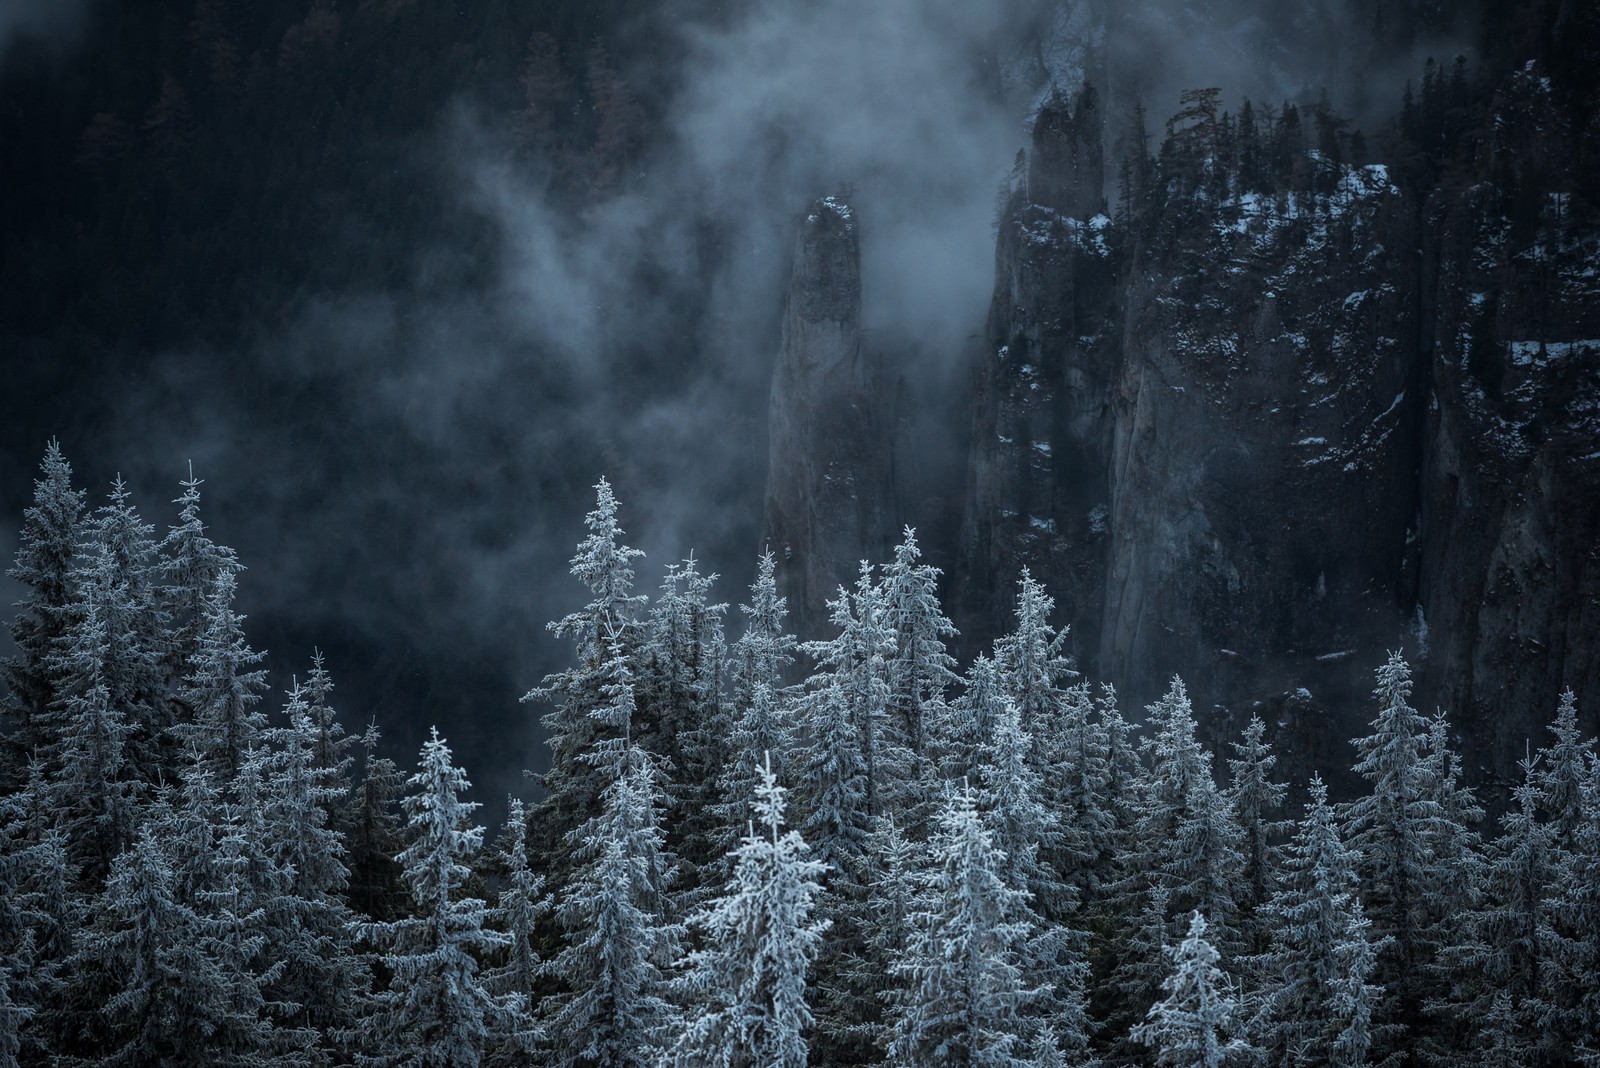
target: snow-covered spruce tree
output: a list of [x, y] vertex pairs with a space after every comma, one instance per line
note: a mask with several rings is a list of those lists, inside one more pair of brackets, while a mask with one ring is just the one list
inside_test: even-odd
[[1314, 776], [1304, 817], [1284, 855], [1282, 884], [1265, 904], [1261, 914], [1268, 947], [1254, 962], [1262, 993], [1252, 1030], [1266, 1063], [1284, 1066], [1328, 1066], [1332, 1068], [1365, 1068], [1374, 1033], [1373, 1010], [1381, 992], [1368, 981], [1377, 955], [1369, 938], [1351, 853], [1341, 841], [1325, 784]]
[[755, 817], [753, 806], [757, 786], [762, 780], [763, 769], [770, 766], [781, 779], [777, 754], [786, 753], [793, 747], [793, 731], [788, 710], [781, 706], [779, 696], [763, 681], [752, 685], [747, 704], [736, 706], [728, 748], [731, 756], [717, 781], [722, 800], [714, 810], [724, 826], [720, 837], [730, 846], [738, 841], [739, 830]]
[[1144, 1022], [1133, 1028], [1133, 1039], [1154, 1050], [1156, 1065], [1173, 1068], [1220, 1068], [1225, 1064], [1246, 1062], [1253, 1054], [1245, 1040], [1233, 1036], [1237, 1006], [1228, 978], [1218, 966], [1219, 953], [1205, 938], [1207, 926], [1200, 912], [1194, 912], [1184, 941], [1168, 950], [1173, 969], [1162, 985], [1167, 996], [1151, 1008]]
[[682, 986], [689, 1002], [678, 1037], [667, 1053], [666, 1063], [678, 1068], [761, 1066], [765, 1068], [805, 1068], [808, 1056], [807, 1030], [813, 1022], [806, 995], [806, 972], [816, 955], [826, 924], [813, 919], [826, 866], [809, 858], [809, 851], [798, 831], [783, 832], [785, 797], [768, 762], [764, 762], [755, 788], [754, 819], [734, 855], [734, 874], [721, 897], [690, 919], [690, 925], [704, 931], [705, 947], [688, 954]]
[[998, 858], [997, 872], [1008, 887], [1024, 892], [1015, 916], [1029, 928], [1021, 959], [1025, 984], [1040, 991], [1032, 1012], [1047, 1019], [1057, 1040], [1077, 1057], [1087, 1048], [1088, 1040], [1084, 990], [1087, 969], [1082, 960], [1087, 938], [1066, 925], [1076, 905], [1071, 888], [1062, 883], [1052, 865], [1043, 860], [1047, 850], [1053, 853], [1058, 833], [1057, 814], [1045, 801], [1043, 777], [1029, 759], [1037, 744], [1021, 725], [1018, 707], [1007, 698], [1003, 700], [980, 752], [979, 802], [982, 821], [989, 832]]
[[[1539, 1048], [1549, 1033], [1540, 1025], [1552, 1003], [1549, 933], [1555, 921], [1549, 896], [1556, 872], [1557, 852], [1555, 828], [1539, 819], [1538, 758], [1520, 761], [1525, 777], [1513, 792], [1514, 806], [1501, 817], [1502, 834], [1490, 846], [1483, 897], [1478, 907], [1455, 917], [1457, 936], [1441, 953], [1442, 964], [1458, 997], [1443, 1007], [1451, 1025], [1474, 1037], [1481, 1057], [1517, 1055], [1530, 1064], [1541, 1056]], [[1493, 1019], [1492, 1030], [1483, 1029]]]
[[[744, 631], [734, 643], [729, 659], [728, 675], [731, 694], [736, 706], [745, 706], [752, 700], [756, 686], [765, 685], [780, 701], [785, 694], [789, 670], [794, 663], [798, 645], [795, 636], [787, 631], [787, 599], [778, 595], [775, 573], [775, 563], [771, 550], [764, 550], [759, 560], [756, 580], [750, 587], [750, 602], [739, 607], [745, 621]], [[784, 781], [782, 762], [785, 753], [774, 749], [773, 756], [780, 783]]]
[[[1130, 919], [1109, 934], [1102, 933], [1097, 947], [1103, 970], [1096, 973], [1091, 985], [1093, 1017], [1100, 1025], [1096, 1038], [1106, 1063], [1116, 1065], [1142, 1064], [1144, 1057], [1131, 1031], [1143, 1017], [1142, 1008], [1160, 999], [1162, 983], [1168, 977], [1171, 919], [1170, 896], [1166, 887], [1158, 883], [1147, 886]], [[1121, 900], [1118, 907], [1125, 911], [1132, 902]]]
[[1065, 652], [1068, 630], [1052, 628], [1049, 621], [1056, 604], [1025, 567], [1019, 578], [1015, 628], [995, 642], [995, 658], [1021, 715], [1023, 729], [1036, 736], [1047, 734], [1057, 718], [1063, 687], [1078, 678], [1070, 655]]
[[[1118, 819], [1111, 809], [1111, 742], [1104, 722], [1100, 721], [1087, 682], [1075, 684], [1062, 693], [1050, 742], [1045, 790], [1056, 799], [1060, 828], [1051, 858], [1075, 896], [1080, 908], [1095, 916], [1105, 913], [1110, 903], [1105, 889], [1116, 880], [1108, 872], [1121, 851], [1118, 835]], [[1115, 713], [1114, 699], [1109, 707]]]
[[[66, 956], [54, 938], [52, 909], [70, 904], [63, 877], [59, 889], [50, 885], [49, 870], [64, 862], [64, 852], [56, 834], [37, 837], [29, 793], [25, 792], [0, 796], [0, 982], [5, 988], [0, 997], [0, 1068], [9, 1065], [15, 1068], [19, 1057], [27, 1057], [27, 1063], [47, 1063], [49, 1050], [43, 1027], [30, 1027], [28, 1022], [38, 1015], [37, 1009], [58, 1000], [56, 969]], [[45, 895], [56, 889], [61, 899], [53, 903]]]
[[723, 696], [726, 652], [722, 621], [727, 605], [707, 603], [716, 574], [702, 575], [692, 555], [681, 565], [670, 566], [647, 622], [645, 639], [636, 657], [639, 662], [638, 713], [632, 725], [634, 740], [662, 758], [674, 774], [674, 806], [679, 816], [669, 828], [668, 844], [684, 864], [687, 883], [698, 883], [698, 869], [720, 855], [721, 837], [715, 807], [720, 798], [717, 777], [728, 762], [730, 718]]
[[757, 579], [750, 587], [750, 602], [739, 607], [745, 618], [745, 629], [733, 645], [726, 671], [733, 719], [729, 747], [731, 759], [718, 778], [721, 800], [717, 813], [723, 828], [722, 843], [730, 847], [753, 815], [750, 805], [761, 766], [769, 759], [780, 784], [792, 786], [798, 777], [789, 763], [795, 757], [797, 721], [794, 689], [786, 682], [799, 645], [794, 636], [786, 631], [787, 601], [777, 593], [774, 558], [769, 550], [759, 557]]
[[1424, 930], [1421, 945], [1426, 963], [1424, 975], [1418, 977], [1425, 1014], [1433, 1018], [1431, 1027], [1415, 1039], [1415, 1055], [1428, 1064], [1454, 1065], [1464, 1053], [1463, 1045], [1471, 1031], [1453, 1026], [1448, 1021], [1459, 1015], [1463, 989], [1446, 957], [1462, 938], [1463, 919], [1480, 907], [1487, 870], [1476, 825], [1484, 815], [1471, 790], [1461, 783], [1460, 760], [1448, 744], [1449, 725], [1441, 710], [1429, 722], [1428, 746], [1424, 761], [1427, 796], [1435, 806], [1435, 815], [1424, 826], [1428, 857], [1423, 898]]
[[13, 983], [12, 972], [0, 968], [0, 1068], [19, 1068], [19, 1059], [23, 1051], [25, 1025], [34, 1014], [34, 1010], [15, 1001], [11, 994]]
[[71, 468], [53, 439], [47, 447], [32, 503], [25, 511], [18, 550], [7, 575], [24, 588], [8, 629], [18, 651], [0, 667], [7, 691], [0, 710], [9, 722], [9, 731], [0, 738], [0, 790], [20, 790], [26, 779], [29, 762], [57, 741], [49, 726], [60, 686], [51, 661], [70, 624], [69, 606], [76, 600], [72, 567], [84, 529], [85, 492], [73, 489]]
[[1039, 992], [1026, 985], [1021, 964], [1028, 924], [1018, 919], [1027, 894], [1006, 885], [1000, 873], [1005, 860], [985, 830], [973, 791], [953, 792], [938, 818], [938, 829], [930, 845], [930, 862], [917, 912], [912, 916], [913, 940], [892, 970], [899, 983], [893, 994], [895, 1010], [888, 1049], [888, 1065], [978, 1065], [1008, 1068], [1027, 1064], [1031, 1028], [1025, 1013]]
[[[1149, 772], [1140, 759], [1133, 738], [1132, 728], [1120, 712], [1117, 693], [1113, 686], [1102, 683], [1094, 702], [1096, 734], [1105, 751], [1105, 774], [1100, 807], [1109, 822], [1108, 835], [1109, 851], [1102, 852], [1096, 865], [1095, 880], [1099, 885], [1108, 887], [1125, 881], [1131, 874], [1137, 851], [1134, 847], [1144, 797], [1149, 791]], [[1128, 916], [1137, 914], [1137, 906]]]
[[1586, 1066], [1600, 1064], [1600, 968], [1600, 760], [1591, 760], [1581, 787], [1581, 820], [1572, 833], [1570, 844], [1559, 851], [1555, 884], [1549, 897], [1554, 919], [1548, 934], [1554, 964], [1559, 970], [1552, 983], [1558, 994], [1546, 1020], [1555, 1032], [1551, 1039], [1557, 1049], [1565, 1049]]
[[1242, 735], [1241, 741], [1232, 744], [1235, 754], [1229, 761], [1230, 779], [1226, 797], [1234, 818], [1242, 833], [1241, 852], [1243, 857], [1242, 894], [1238, 903], [1242, 942], [1248, 952], [1256, 952], [1263, 948], [1255, 915], [1273, 891], [1281, 859], [1277, 838], [1293, 823], [1271, 818], [1283, 803], [1287, 786], [1272, 781], [1271, 775], [1277, 759], [1264, 739], [1265, 723], [1253, 714]]
[[887, 688], [881, 673], [884, 634], [856, 616], [849, 592], [840, 587], [838, 598], [829, 602], [832, 620], [839, 633], [830, 641], [805, 644], [804, 651], [818, 661], [818, 669], [808, 679], [796, 713], [801, 726], [795, 769], [798, 791], [808, 815], [801, 830], [821, 859], [839, 872], [852, 871], [870, 826], [882, 762], [879, 758]]
[[189, 478], [180, 483], [182, 493], [175, 503], [180, 506], [179, 522], [169, 530], [159, 547], [162, 597], [170, 621], [171, 635], [165, 666], [169, 684], [180, 689], [188, 677], [196, 671], [202, 643], [211, 623], [207, 616], [207, 605], [213, 598], [217, 581], [225, 574], [235, 578], [242, 567], [232, 549], [215, 543], [208, 535], [200, 517], [200, 487], [204, 482], [194, 477], [191, 465]]
[[[531, 1014], [545, 965], [535, 946], [542, 938], [541, 921], [551, 908], [542, 876], [530, 869], [526, 846], [527, 816], [521, 799], [509, 799], [506, 821], [496, 852], [501, 882], [491, 920], [509, 939], [496, 965], [483, 971], [484, 986], [494, 994], [516, 996]], [[493, 1066], [521, 1065], [525, 1062], [524, 1041], [501, 1041], [492, 1048], [484, 1063]], [[530, 1016], [517, 1032], [544, 1040]]]
[[248, 938], [241, 939], [237, 916], [224, 912], [209, 917], [178, 897], [175, 874], [157, 830], [147, 826], [128, 850], [117, 857], [106, 886], [92, 907], [93, 924], [82, 932], [73, 966], [70, 999], [78, 1007], [79, 1029], [68, 1035], [62, 1053], [103, 1065], [254, 1068], [294, 1062], [278, 1050], [277, 1038], [264, 1014], [256, 976], [237, 968], [240, 955], [256, 947]]
[[[331, 1044], [310, 1020], [301, 981], [316, 933], [301, 926], [312, 914], [295, 889], [296, 872], [280, 858], [268, 812], [269, 752], [264, 743], [246, 752], [229, 787], [214, 851], [219, 878], [217, 888], [195, 900], [197, 912], [220, 925], [223, 932], [221, 961], [231, 974], [249, 978], [244, 993], [274, 1023], [274, 1043], [296, 1066], [328, 1064]], [[309, 996], [333, 995], [330, 1005], [317, 1007], [333, 1025], [348, 1023], [348, 1015], [334, 1018], [331, 1011], [349, 1003], [358, 991], [333, 989], [319, 985]], [[364, 973], [348, 960], [339, 978], [366, 984]]]
[[[806, 681], [799, 712], [802, 726], [804, 805], [812, 814], [804, 831], [807, 839], [824, 852], [823, 860], [843, 870], [844, 866], [827, 854], [828, 844], [810, 829], [823, 808], [811, 770], [824, 757], [820, 750], [853, 745], [862, 766], [865, 812], [851, 819], [864, 828], [874, 816], [889, 810], [897, 800], [888, 795], [915, 784], [913, 756], [896, 735], [888, 716], [889, 691], [886, 658], [894, 649], [894, 637], [884, 625], [880, 590], [873, 581], [870, 564], [863, 560], [853, 593], [841, 587], [837, 598], [828, 602], [830, 621], [838, 633], [830, 640], [803, 643], [802, 651], [818, 665]], [[823, 736], [822, 730], [836, 730], [839, 715], [846, 717], [848, 740]]]
[[[347, 734], [330, 702], [334, 685], [321, 650], [314, 650], [311, 669], [303, 689], [306, 712], [315, 730], [315, 740], [313, 748], [313, 767], [319, 772], [328, 773], [321, 781], [339, 797], [348, 798], [353, 794], [352, 777], [353, 758], [350, 751], [358, 739]], [[344, 832], [343, 809], [337, 805], [329, 810], [330, 825]]]
[[493, 995], [478, 974], [477, 955], [506, 946], [509, 937], [486, 926], [487, 908], [481, 899], [457, 897], [455, 893], [469, 875], [468, 861], [481, 847], [484, 828], [470, 825], [471, 813], [480, 806], [459, 796], [471, 786], [462, 770], [454, 766], [448, 746], [435, 729], [422, 747], [419, 770], [408, 781], [404, 803], [411, 843], [399, 856], [415, 907], [415, 916], [390, 922], [359, 925], [363, 936], [389, 947], [381, 959], [393, 977], [389, 990], [374, 995], [372, 1016], [363, 1024], [365, 1050], [356, 1057], [362, 1065], [415, 1068], [477, 1068], [487, 1045], [527, 1020], [525, 1006], [517, 995]]
[[1594, 738], [1584, 739], [1578, 726], [1575, 694], [1569, 689], [1562, 694], [1555, 718], [1549, 729], [1555, 736], [1554, 743], [1540, 750], [1537, 780], [1540, 791], [1540, 807], [1547, 821], [1554, 829], [1559, 846], [1571, 848], [1577, 830], [1583, 822], [1583, 784], [1596, 758]]
[[607, 716], [595, 714], [616, 699], [606, 686], [615, 684], [619, 664], [633, 660], [643, 638], [641, 617], [648, 598], [633, 594], [633, 561], [644, 554], [624, 544], [617, 516], [617, 500], [604, 477], [596, 485], [596, 506], [584, 520], [590, 532], [579, 544], [569, 570], [592, 595], [588, 605], [547, 626], [556, 636], [573, 641], [575, 660], [570, 669], [549, 675], [521, 699], [525, 702], [542, 701], [555, 706], [540, 718], [551, 753], [550, 770], [537, 778], [545, 795], [529, 812], [531, 844], [547, 860], [559, 883], [571, 861], [567, 845], [570, 834], [598, 809], [598, 798], [609, 780], [598, 767], [579, 759], [601, 740], [620, 736], [606, 729]]
[[1137, 832], [1140, 848], [1149, 854], [1140, 861], [1148, 877], [1169, 889], [1171, 909], [1180, 915], [1196, 911], [1208, 916], [1213, 942], [1230, 951], [1239, 946], [1239, 903], [1244, 894], [1244, 859], [1241, 852], [1243, 835], [1213, 777], [1211, 756], [1196, 740], [1193, 713], [1184, 684], [1175, 676], [1166, 695], [1148, 708], [1151, 735], [1143, 744], [1150, 764], [1148, 788], [1140, 808]]
[[919, 760], [925, 756], [925, 717], [938, 715], [950, 687], [956, 680], [956, 662], [947, 650], [945, 640], [957, 637], [957, 630], [943, 612], [937, 590], [940, 568], [916, 563], [922, 555], [913, 530], [909, 525], [891, 563], [882, 567], [879, 600], [883, 625], [891, 636], [893, 650], [886, 656], [888, 724], [892, 735]]
[[941, 714], [927, 725], [928, 752], [946, 781], [958, 782], [964, 779], [974, 782], [979, 780], [981, 751], [984, 743], [993, 733], [993, 724], [1002, 706], [1012, 703], [997, 661], [980, 653], [972, 662], [963, 680], [963, 694], [943, 706]]
[[44, 783], [32, 776], [22, 792], [0, 798], [0, 970], [9, 973], [10, 997], [17, 1009], [30, 1012], [21, 1034], [23, 1064], [49, 1064], [56, 1035], [79, 1022], [65, 1009], [64, 980], [74, 952], [74, 942], [83, 920], [84, 900], [70, 889], [78, 882], [68, 862], [65, 835], [50, 823], [42, 801]]
[[361, 779], [346, 808], [342, 822], [347, 829], [345, 841], [348, 852], [349, 885], [348, 900], [354, 913], [379, 921], [398, 919], [406, 910], [407, 893], [401, 882], [401, 867], [394, 859], [403, 847], [402, 822], [396, 807], [406, 781], [393, 760], [378, 755], [380, 732], [373, 721], [359, 739], [363, 754]]
[[172, 727], [197, 765], [220, 784], [231, 783], [241, 767], [245, 754], [259, 743], [268, 719], [258, 707], [266, 681], [266, 671], [255, 666], [264, 661], [264, 654], [249, 648], [243, 629], [243, 618], [233, 611], [236, 582], [233, 570], [222, 570], [200, 604], [200, 625], [194, 649], [184, 658], [192, 665], [182, 687], [182, 700], [190, 711], [189, 721]]
[[833, 875], [824, 894], [824, 904], [833, 926], [824, 942], [821, 962], [830, 970], [817, 974], [812, 1001], [818, 1014], [817, 1061], [823, 1064], [875, 1064], [887, 1043], [884, 1015], [890, 972], [912, 938], [911, 917], [920, 903], [919, 879], [925, 866], [922, 847], [907, 838], [889, 815], [877, 819], [848, 883]]
[[[1429, 773], [1425, 758], [1427, 724], [1407, 702], [1411, 687], [1410, 668], [1401, 654], [1395, 651], [1377, 672], [1378, 684], [1374, 692], [1379, 710], [1372, 723], [1373, 733], [1353, 741], [1359, 757], [1353, 769], [1371, 784], [1371, 792], [1341, 807], [1343, 834], [1355, 858], [1375, 941], [1388, 939], [1392, 950], [1381, 955], [1374, 980], [1384, 986], [1393, 1003], [1380, 1014], [1414, 1034], [1420, 1023], [1424, 989], [1423, 974], [1429, 963], [1424, 941], [1428, 920], [1425, 898], [1431, 879], [1431, 827], [1441, 810], [1430, 794]], [[1375, 1059], [1382, 1059], [1396, 1050], [1381, 1044], [1373, 1050]]]
[[1067, 890], [1040, 859], [1041, 847], [1053, 844], [1059, 817], [1047, 804], [1042, 777], [1027, 757], [1035, 749], [1035, 739], [1022, 727], [1018, 707], [1004, 697], [991, 720], [989, 734], [980, 744], [976, 783], [980, 812], [997, 852], [1004, 857], [998, 872], [1010, 887], [1027, 892], [1030, 910], [1055, 915], [1065, 914], [1070, 904]]
[[655, 1064], [661, 1041], [675, 1025], [675, 1015], [665, 996], [664, 969], [678, 957], [683, 928], [669, 921], [665, 911], [676, 865], [665, 851], [660, 816], [662, 774], [652, 754], [638, 746], [625, 746], [621, 753], [620, 774], [602, 793], [604, 811], [573, 835], [580, 838], [575, 856], [585, 865], [558, 900], [557, 913], [566, 943], [549, 968], [566, 989], [546, 999], [543, 1006], [555, 1064], [565, 1068], [629, 1068]]
[[347, 799], [336, 768], [319, 765], [317, 752], [323, 729], [313, 718], [306, 691], [297, 684], [290, 691], [284, 713], [287, 724], [268, 733], [273, 749], [259, 751], [266, 854], [285, 876], [281, 894], [263, 904], [275, 974], [268, 986], [267, 997], [280, 1006], [284, 1025], [315, 1031], [325, 1054], [332, 1052], [332, 1036], [351, 1028], [370, 977], [350, 942], [354, 917], [346, 902], [349, 880], [345, 847], [331, 824], [331, 816]]
[[[165, 730], [172, 721], [163, 666], [169, 645], [166, 614], [159, 601], [159, 565], [151, 527], [141, 521], [130, 500], [126, 485], [119, 479], [114, 481], [108, 502], [99, 508], [87, 524], [85, 541], [71, 577], [80, 599], [70, 612], [70, 622], [58, 645], [61, 656], [72, 657], [72, 666], [63, 665], [58, 699], [69, 700], [89, 687], [87, 669], [96, 664], [99, 682], [105, 686], [107, 702], [120, 713], [126, 726], [125, 756], [132, 779], [152, 787], [171, 778], [177, 752]], [[92, 644], [80, 630], [92, 625], [89, 611], [102, 628]]]
[[78, 872], [85, 891], [97, 892], [117, 855], [132, 842], [136, 824], [136, 809], [145, 784], [137, 781], [126, 751], [130, 726], [107, 681], [106, 649], [110, 643], [109, 629], [94, 602], [82, 606], [53, 661], [63, 679], [71, 681], [58, 713], [59, 734], [41, 760], [39, 773], [44, 784], [39, 806], [67, 841], [70, 863]]

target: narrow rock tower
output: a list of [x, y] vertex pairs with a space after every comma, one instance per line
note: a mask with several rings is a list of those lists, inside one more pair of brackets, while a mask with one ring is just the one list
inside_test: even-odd
[[792, 627], [803, 637], [817, 636], [826, 629], [826, 602], [841, 584], [852, 584], [860, 558], [882, 559], [888, 547], [891, 473], [890, 437], [881, 408], [878, 369], [862, 348], [860, 246], [855, 212], [841, 197], [817, 199], [801, 219], [771, 392], [769, 467], [762, 536], [777, 558], [780, 589], [788, 597]]

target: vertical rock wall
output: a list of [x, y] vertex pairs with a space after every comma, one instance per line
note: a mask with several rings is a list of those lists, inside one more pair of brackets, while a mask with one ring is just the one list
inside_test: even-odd
[[800, 222], [772, 387], [769, 418], [769, 471], [763, 520], [763, 538], [778, 558], [781, 590], [789, 599], [792, 626], [804, 637], [819, 636], [827, 620], [826, 601], [840, 584], [852, 584], [860, 558], [883, 559], [892, 535], [892, 456], [877, 368], [862, 348], [860, 242], [854, 210], [839, 197], [825, 197], [815, 201]]

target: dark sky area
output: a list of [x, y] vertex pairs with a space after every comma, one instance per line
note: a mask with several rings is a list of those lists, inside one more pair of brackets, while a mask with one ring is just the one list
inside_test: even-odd
[[1107, 54], [1146, 73], [1125, 80], [1161, 115], [1191, 81], [1281, 99], [1327, 84], [1355, 113], [1391, 108], [1421, 43], [1366, 65], [1334, 43], [1370, 4], [1313, 4], [1287, 22], [1274, 4], [1216, 3], [1213, 35], [1180, 34], [1175, 4], [1128, 4], [1113, 48], [1090, 27], [1093, 3], [826, 0], [781, 4], [668, 0], [140, 0], [4, 0], [0, 17], [0, 552], [8, 561], [46, 439], [57, 436], [94, 502], [120, 471], [148, 519], [164, 531], [189, 462], [204, 482], [206, 520], [248, 565], [239, 599], [279, 686], [324, 649], [348, 726], [376, 717], [404, 765], [433, 722], [453, 741], [484, 797], [521, 789], [519, 771], [542, 760], [531, 709], [516, 700], [564, 655], [543, 630], [583, 598], [564, 570], [600, 473], [616, 483], [631, 539], [647, 551], [639, 585], [653, 591], [665, 565], [693, 551], [736, 604], [753, 574], [765, 465], [766, 393], [796, 215], [813, 196], [850, 186], [863, 220], [865, 326], [918, 398], [947, 402], [965, 388], [963, 364], [992, 287], [994, 191], [1022, 141], [1029, 104]]

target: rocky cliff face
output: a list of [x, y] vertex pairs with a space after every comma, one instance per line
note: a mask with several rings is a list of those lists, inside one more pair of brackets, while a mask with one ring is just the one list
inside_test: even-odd
[[988, 635], [1005, 627], [1017, 570], [1027, 565], [1059, 595], [1084, 667], [1142, 704], [1175, 672], [1186, 677], [1220, 738], [1260, 711], [1299, 766], [1343, 767], [1346, 740], [1368, 717], [1371, 668], [1402, 644], [1419, 664], [1419, 706], [1448, 708], [1486, 773], [1509, 773], [1526, 737], [1540, 738], [1562, 688], [1572, 686], [1589, 709], [1600, 703], [1600, 549], [1600, 292], [1594, 275], [1600, 225], [1553, 176], [1572, 173], [1560, 108], [1534, 64], [1503, 86], [1471, 161], [1408, 197], [1385, 166], [1344, 164], [1336, 136], [1310, 149], [1286, 114], [1245, 134], [1201, 94], [1187, 101], [1162, 151], [1130, 185], [1126, 218], [1105, 219], [1090, 156], [1092, 96], [1047, 105], [1035, 125], [1026, 182], [1015, 189], [1002, 225], [987, 347], [980, 360], [963, 545], [962, 623]]
[[892, 491], [890, 439], [877, 366], [862, 346], [860, 240], [853, 209], [839, 197], [825, 197], [815, 201], [800, 223], [772, 388], [769, 418], [769, 471], [763, 521], [763, 538], [780, 561], [779, 580], [797, 630], [807, 637], [819, 633], [827, 618], [826, 601], [840, 585], [853, 582], [860, 558], [882, 559], [894, 533], [891, 512]]
[[1535, 62], [1510, 77], [1492, 103], [1491, 136], [1480, 149], [1479, 180], [1462, 189], [1441, 190], [1427, 206], [1428, 253], [1423, 278], [1429, 299], [1422, 345], [1432, 386], [1426, 415], [1417, 606], [1429, 626], [1428, 688], [1484, 750], [1486, 764], [1505, 773], [1524, 753], [1523, 738], [1539, 738], [1562, 689], [1571, 687], [1590, 716], [1600, 703], [1600, 275], [1600, 218], [1574, 185], [1573, 133], [1547, 73]]
[[[1111, 218], [1103, 185], [1106, 120], [1094, 90], [1050, 97], [1038, 113], [1000, 221], [993, 302], [973, 373], [971, 441], [951, 602], [970, 654], [1009, 626], [1018, 576], [1025, 566], [1055, 594], [1085, 672], [1116, 685], [1133, 708], [1155, 697], [1173, 673], [1184, 675], [1218, 743], [1256, 712], [1268, 721], [1291, 778], [1348, 767], [1348, 740], [1371, 718], [1372, 669], [1402, 646], [1417, 666], [1417, 707], [1449, 710], [1477, 773], [1510, 775], [1528, 737], [1539, 744], [1562, 689], [1573, 688], [1592, 723], [1600, 703], [1600, 182], [1589, 176], [1600, 161], [1600, 83], [1578, 59], [1585, 50], [1564, 37], [1565, 76], [1533, 61], [1487, 88], [1432, 67], [1378, 164], [1335, 114], [1320, 109], [1222, 115], [1214, 90], [1187, 94], [1157, 156], [1135, 153]], [[820, 200], [802, 225], [773, 401], [772, 474], [766, 520], [774, 548], [792, 553], [790, 595], [813, 627], [825, 598], [861, 557], [885, 558], [894, 470], [859, 338], [855, 235], [847, 208]], [[1600, 48], [1600, 17], [1581, 25]]]

